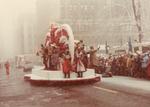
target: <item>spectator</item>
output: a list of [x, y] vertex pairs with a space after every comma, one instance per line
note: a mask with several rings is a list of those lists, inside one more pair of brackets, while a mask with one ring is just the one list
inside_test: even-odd
[[148, 64], [149, 58], [148, 54], [145, 54], [142, 59], [142, 77], [146, 77], [146, 71]]
[[10, 65], [9, 61], [6, 61], [5, 66], [7, 76], [8, 75], [10, 74]]

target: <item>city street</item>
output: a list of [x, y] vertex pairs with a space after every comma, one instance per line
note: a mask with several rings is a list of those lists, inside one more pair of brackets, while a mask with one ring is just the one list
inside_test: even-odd
[[22, 72], [22, 70], [14, 70], [16, 71], [12, 71], [10, 77], [5, 76], [5, 72], [1, 71], [0, 74], [1, 74], [0, 83], [0, 107], [53, 107], [138, 107], [149, 107], [150, 103], [149, 98], [150, 100], [150, 81], [146, 80], [138, 79], [127, 77], [115, 76], [111, 78], [103, 78], [101, 82], [94, 84], [86, 85], [55, 87], [43, 87], [31, 86], [28, 82], [24, 81], [23, 76], [25, 73]]
[[150, 4], [150, 0], [0, 0], [0, 71], [0, 107], [150, 107], [150, 13], [149, 8]]

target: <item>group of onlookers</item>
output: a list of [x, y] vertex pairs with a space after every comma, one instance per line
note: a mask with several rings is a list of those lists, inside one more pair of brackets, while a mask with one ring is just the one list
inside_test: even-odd
[[97, 71], [101, 72], [105, 72], [108, 68], [110, 73], [111, 72], [114, 75], [118, 75], [129, 76], [143, 78], [150, 78], [150, 54], [148, 53], [144, 53], [142, 54], [125, 54], [117, 56], [111, 56], [108, 58], [99, 58], [99, 65], [97, 66], [98, 70]]

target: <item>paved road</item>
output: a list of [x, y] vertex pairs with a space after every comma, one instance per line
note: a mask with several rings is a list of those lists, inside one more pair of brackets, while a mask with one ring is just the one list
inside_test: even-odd
[[22, 71], [14, 70], [11, 74], [9, 78], [8, 78], [2, 70], [0, 73], [0, 107], [150, 107], [150, 81], [125, 77], [118, 77], [118, 76], [111, 78], [105, 78], [99, 83], [88, 85], [73, 86], [55, 87], [40, 87], [32, 86], [27, 82], [24, 81], [23, 78], [24, 73]]

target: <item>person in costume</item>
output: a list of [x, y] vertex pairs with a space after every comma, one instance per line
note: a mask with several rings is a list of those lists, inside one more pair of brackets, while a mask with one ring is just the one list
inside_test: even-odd
[[64, 59], [63, 57], [64, 60], [62, 65], [63, 67], [64, 78], [70, 78], [70, 73], [72, 68], [71, 65], [71, 57], [69, 51], [66, 51], [64, 55]]
[[[78, 59], [76, 61], [77, 61], [77, 70], [76, 71], [78, 75], [78, 77], [83, 77], [83, 72], [85, 72], [86, 71], [86, 69], [84, 65], [83, 62], [82, 62], [83, 60], [82, 59], [83, 58], [83, 52], [82, 49], [79, 47], [76, 49], [76, 53], [75, 54], [76, 54], [76, 58]], [[79, 45], [78, 45], [79, 46]]]
[[56, 45], [55, 46], [54, 44], [52, 53], [51, 58], [51, 66], [53, 70], [58, 70], [59, 62], [59, 51]]
[[87, 70], [88, 64], [88, 58], [87, 53], [84, 48], [84, 44], [83, 47], [81, 49], [82, 54], [81, 57], [81, 61], [82, 61], [85, 68], [85, 70]]
[[47, 46], [48, 50], [48, 68], [49, 70], [52, 69], [52, 65], [51, 62], [52, 64], [51, 58], [53, 50], [53, 48], [50, 43], [48, 47]]
[[43, 63], [45, 67], [44, 69], [47, 70], [48, 68], [48, 49], [46, 47], [45, 48], [43, 44], [41, 44], [41, 48], [40, 53], [42, 54], [43, 62]]

